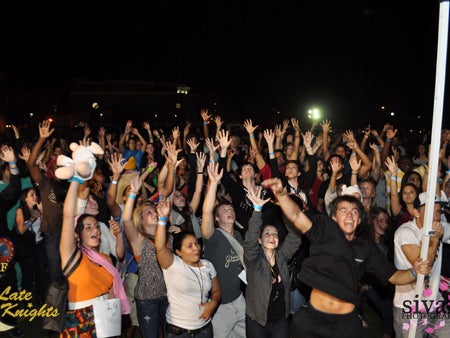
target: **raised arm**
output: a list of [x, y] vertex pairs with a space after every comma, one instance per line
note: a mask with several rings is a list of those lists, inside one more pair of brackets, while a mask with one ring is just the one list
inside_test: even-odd
[[75, 224], [77, 193], [78, 193], [79, 183], [74, 179], [70, 184], [65, 199], [63, 209], [63, 215], [61, 235], [59, 249], [60, 249], [61, 263], [61, 267], [64, 267], [75, 249], [76, 245], [75, 236]]
[[195, 214], [200, 204], [203, 186], [204, 175], [203, 171], [204, 169], [206, 159], [206, 155], [202, 152], [198, 153], [196, 153], [197, 161], [197, 171], [196, 176], [195, 189], [191, 199], [189, 202], [189, 204], [192, 210], [193, 214]]
[[390, 174], [386, 179], [389, 179], [390, 189], [390, 204], [391, 208], [392, 216], [396, 216], [400, 213], [401, 209], [400, 198], [398, 193], [397, 180], [397, 175], [398, 167], [394, 156], [386, 158], [385, 164]]
[[283, 212], [289, 221], [303, 234], [310, 230], [313, 225], [312, 221], [307, 217], [299, 207], [288, 195], [286, 190], [283, 186], [281, 180], [278, 178], [272, 178], [262, 182], [262, 186], [267, 189], [271, 189], [277, 199], [277, 203], [281, 208]]
[[153, 140], [153, 135], [151, 129], [150, 123], [148, 122], [143, 122], [143, 127], [146, 131], [147, 130], [148, 137], [149, 139], [149, 143], [154, 143]]
[[157, 256], [158, 261], [162, 269], [166, 269], [172, 265], [174, 258], [174, 254], [171, 249], [167, 245], [167, 231], [166, 226], [171, 207], [169, 200], [163, 199], [157, 204], [157, 212], [159, 218], [155, 236], [155, 245]]
[[322, 130], [322, 150], [324, 162], [328, 160], [330, 156], [329, 139], [329, 133], [331, 129], [331, 122], [328, 120], [324, 120], [321, 122]]
[[209, 114], [207, 109], [202, 109], [200, 113], [201, 116], [203, 121], [203, 131], [205, 139], [210, 137], [209, 132], [209, 121], [211, 117], [211, 114]]
[[211, 237], [214, 231], [214, 217], [213, 212], [216, 201], [217, 188], [220, 181], [223, 173], [223, 169], [219, 170], [219, 164], [210, 163], [207, 167], [209, 179], [208, 186], [205, 197], [203, 202], [201, 230], [203, 238], [208, 239]]
[[121, 216], [122, 210], [118, 204], [116, 203], [116, 199], [118, 182], [123, 171], [126, 163], [122, 163], [122, 155], [117, 153], [111, 153], [110, 159], [108, 161], [112, 174], [112, 178], [106, 197], [106, 202], [112, 216], [112, 217], [117, 218]]
[[291, 123], [294, 129], [294, 148], [292, 156], [290, 159], [294, 160], [298, 160], [299, 154], [300, 145], [301, 135], [300, 136], [301, 132], [298, 120], [295, 118], [291, 118]]
[[39, 124], [39, 138], [32, 149], [32, 150], [28, 159], [27, 164], [32, 180], [36, 183], [40, 181], [42, 174], [36, 162], [40, 151], [47, 138], [51, 136], [55, 129], [51, 129], [51, 121], [45, 120]]
[[137, 195], [141, 186], [141, 181], [138, 173], [134, 173], [130, 179], [131, 188], [123, 210], [123, 214], [122, 216], [125, 232], [126, 237], [131, 246], [134, 256], [137, 256], [141, 254], [143, 236], [136, 228], [133, 221], [133, 213], [135, 205]]
[[129, 119], [126, 123], [124, 132], [122, 133], [120, 138], [119, 141], [119, 148], [122, 153], [126, 150], [125, 145], [127, 137], [132, 130], [132, 121], [130, 120]]

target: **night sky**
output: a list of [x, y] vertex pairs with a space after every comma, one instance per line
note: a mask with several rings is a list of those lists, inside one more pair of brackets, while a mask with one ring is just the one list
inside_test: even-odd
[[385, 105], [388, 111], [395, 111], [402, 117], [431, 114], [433, 106], [439, 7], [438, 1], [428, 0], [411, 2], [403, 1], [348, 0], [344, 1], [297, 1], [268, 2], [224, 1], [147, 2], [143, 4], [121, 3], [100, 9], [79, 4], [75, 7], [45, 9], [39, 8], [4, 12], [0, 25], [2, 40], [0, 71], [6, 74], [10, 85], [31, 88], [45, 87], [65, 90], [72, 76], [94, 80], [113, 79], [173, 81], [190, 85], [193, 91], [201, 94], [213, 91], [221, 91], [229, 104], [226, 108], [242, 113], [264, 114], [277, 109], [285, 114], [298, 116], [314, 105], [320, 107], [327, 118], [337, 121], [350, 117], [359, 123], [365, 123], [381, 113], [379, 106]]

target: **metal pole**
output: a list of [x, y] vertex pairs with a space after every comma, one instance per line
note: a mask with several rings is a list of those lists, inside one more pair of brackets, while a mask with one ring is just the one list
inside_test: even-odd
[[[424, 233], [422, 240], [420, 257], [426, 260], [429, 246], [429, 233], [432, 228], [433, 215], [434, 209], [434, 202], [436, 191], [437, 172], [439, 167], [439, 156], [442, 122], [444, 98], [447, 52], [448, 29], [449, 7], [449, 0], [444, 1], [440, 1], [439, 18], [439, 26], [437, 54], [436, 71], [432, 131], [427, 188], [426, 195], [426, 200], [424, 226]], [[424, 275], [418, 274], [415, 291], [420, 300], [422, 295], [424, 280]], [[417, 322], [417, 318], [413, 318], [411, 323], [408, 337], [411, 338], [415, 337]]]

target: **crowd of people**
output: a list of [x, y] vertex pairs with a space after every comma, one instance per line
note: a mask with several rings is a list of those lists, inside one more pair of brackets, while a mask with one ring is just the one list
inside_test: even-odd
[[[294, 117], [272, 126], [261, 126], [246, 118], [238, 128], [228, 129], [222, 118], [202, 109], [199, 118], [201, 128], [193, 130], [189, 121], [170, 130], [152, 129], [148, 121], [126, 121], [118, 136], [102, 127], [94, 130], [86, 124], [81, 135], [63, 135], [46, 119], [32, 132], [13, 125], [13, 135], [3, 135], [1, 150], [0, 215], [1, 258], [6, 267], [0, 271], [0, 290], [31, 292], [33, 304], [38, 308], [45, 305], [48, 284], [68, 274], [68, 305], [60, 337], [95, 337], [98, 329], [94, 316], [96, 302], [119, 298], [121, 311], [121, 336], [133, 338], [139, 330], [141, 337], [249, 337], [363, 337], [367, 306], [380, 315], [382, 337], [407, 337], [410, 325], [416, 325], [417, 338], [429, 334], [438, 337], [450, 337], [448, 308], [450, 275], [444, 265], [450, 259], [450, 130], [442, 129], [436, 191], [428, 191], [429, 133], [406, 146], [398, 129], [388, 123], [376, 130], [369, 125], [361, 130], [331, 131], [332, 123], [328, 119], [305, 127]], [[58, 173], [62, 156], [72, 157], [73, 143], [88, 147], [95, 144], [95, 164], [90, 175], [62, 178]], [[421, 259], [427, 192], [436, 197], [426, 259]], [[418, 274], [425, 275], [424, 299], [438, 305], [425, 306], [427, 319], [412, 323], [411, 311], [424, 311], [415, 289]], [[0, 329], [15, 337], [24, 336], [15, 316], [6, 314], [0, 318]], [[1, 299], [0, 307], [9, 301]]]

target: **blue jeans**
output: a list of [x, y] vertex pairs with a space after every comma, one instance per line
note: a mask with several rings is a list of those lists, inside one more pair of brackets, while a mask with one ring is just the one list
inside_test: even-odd
[[166, 312], [168, 305], [168, 301], [167, 297], [161, 297], [161, 298], [150, 300], [142, 300], [136, 299], [136, 305], [137, 315], [141, 332], [142, 337], [151, 338], [158, 338], [159, 329], [159, 325], [161, 325], [161, 330], [164, 331], [166, 322]]
[[60, 239], [60, 234], [52, 234], [44, 233], [44, 237], [45, 249], [47, 257], [48, 269], [50, 276], [49, 283], [58, 279], [62, 274], [60, 255], [59, 249]]
[[166, 333], [166, 337], [169, 338], [213, 338], [213, 328], [211, 322], [206, 325], [197, 333], [193, 334], [183, 333], [179, 335], [172, 334], [168, 333]]

